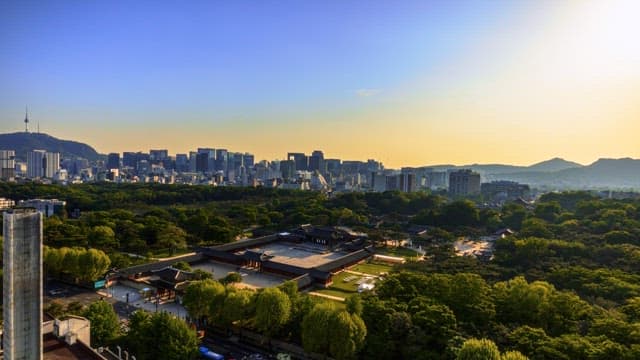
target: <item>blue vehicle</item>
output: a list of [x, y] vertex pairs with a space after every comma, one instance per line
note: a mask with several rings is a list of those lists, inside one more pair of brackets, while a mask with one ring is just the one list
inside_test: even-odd
[[224, 360], [224, 356], [220, 354], [214, 352], [204, 346], [199, 346], [199, 351], [204, 359], [217, 360]]

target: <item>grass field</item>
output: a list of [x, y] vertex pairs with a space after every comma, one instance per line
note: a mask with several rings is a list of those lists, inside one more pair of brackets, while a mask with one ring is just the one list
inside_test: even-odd
[[[356, 282], [362, 277], [357, 275], [356, 275], [345, 272], [341, 272], [333, 277], [333, 284], [328, 288], [330, 289], [337, 290], [346, 293], [357, 293], [358, 284]], [[352, 279], [349, 281], [345, 281], [345, 279]]]
[[324, 289], [316, 290], [315, 292], [327, 295], [329, 295], [343, 298], [347, 299], [346, 298], [353, 296], [358, 293], [352, 292], [346, 292], [330, 288], [326, 289]]
[[357, 265], [350, 269], [350, 270], [363, 273], [374, 275], [379, 275], [382, 273], [388, 273], [392, 268], [392, 266], [386, 264], [376, 263], [362, 263]]

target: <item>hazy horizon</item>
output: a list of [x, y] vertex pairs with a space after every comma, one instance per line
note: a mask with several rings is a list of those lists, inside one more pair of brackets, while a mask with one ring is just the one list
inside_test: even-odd
[[0, 133], [23, 131], [24, 106], [28, 104], [32, 128], [62, 139], [85, 142], [101, 153], [167, 148], [173, 155], [205, 146], [254, 153], [258, 159], [281, 159], [289, 152], [324, 151], [325, 157], [357, 160], [376, 159], [391, 167], [445, 164], [501, 163], [527, 166], [556, 157], [587, 165], [600, 158], [640, 158], [640, 43], [635, 39], [640, 32], [640, 2], [622, 0], [567, 2], [545, 1], [437, 1], [217, 2], [164, 3], [148, 2], [63, 3], [7, 2], [0, 3], [0, 78], [4, 79], [0, 92]]

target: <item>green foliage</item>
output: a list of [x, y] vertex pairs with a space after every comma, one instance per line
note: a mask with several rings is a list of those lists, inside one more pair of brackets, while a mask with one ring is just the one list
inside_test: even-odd
[[166, 312], [159, 312], [152, 315], [139, 311], [132, 315], [129, 326], [130, 329], [127, 335], [128, 350], [140, 360], [183, 360], [196, 359], [198, 354], [198, 341], [195, 331], [188, 326], [184, 321]]
[[243, 281], [242, 277], [239, 273], [235, 272], [229, 272], [225, 277], [220, 280], [221, 283], [225, 285], [235, 283], [240, 283]]
[[190, 316], [196, 319], [209, 318], [214, 318], [218, 313], [226, 293], [224, 286], [215, 280], [207, 279], [206, 280], [194, 281], [189, 284], [185, 290], [183, 298], [183, 304]]
[[245, 323], [253, 313], [254, 292], [247, 290], [238, 290], [229, 293], [223, 301], [221, 315], [221, 320], [224, 325], [228, 327], [237, 321], [239, 326], [241, 326]]
[[302, 325], [302, 340], [305, 351], [320, 353], [329, 354], [336, 359], [353, 359], [364, 344], [366, 333], [366, 326], [362, 320], [358, 315], [348, 313], [347, 311], [338, 309], [330, 303], [317, 304], [304, 318]]
[[95, 281], [105, 274], [110, 267], [111, 261], [105, 253], [99, 250], [94, 249], [68, 248], [64, 247], [59, 249], [45, 247], [43, 256], [46, 269], [50, 275], [56, 275], [60, 276], [67, 275], [74, 279], [86, 282]]
[[256, 300], [256, 326], [260, 331], [268, 336], [272, 336], [278, 332], [282, 326], [286, 324], [291, 314], [291, 303], [287, 295], [277, 288], [267, 288], [258, 293]]
[[178, 269], [184, 271], [191, 272], [192, 270], [192, 269], [188, 262], [182, 261], [178, 262], [177, 262], [172, 265], [173, 268]]
[[457, 356], [457, 360], [500, 360], [501, 356], [498, 348], [493, 341], [486, 339], [470, 339], [465, 341]]
[[91, 326], [90, 330], [91, 336], [92, 346], [102, 346], [107, 345], [119, 335], [119, 322], [118, 317], [111, 304], [103, 300], [99, 300], [89, 305], [85, 310], [83, 314], [90, 322]]

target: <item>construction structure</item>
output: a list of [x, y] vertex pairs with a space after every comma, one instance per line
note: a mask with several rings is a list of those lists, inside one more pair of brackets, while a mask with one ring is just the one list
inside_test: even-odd
[[3, 255], [3, 317], [4, 321], [3, 346], [5, 360], [42, 360], [43, 348], [43, 337], [42, 328], [43, 320], [42, 297], [42, 257], [43, 215], [32, 208], [16, 208], [5, 212], [3, 223], [4, 236]]

